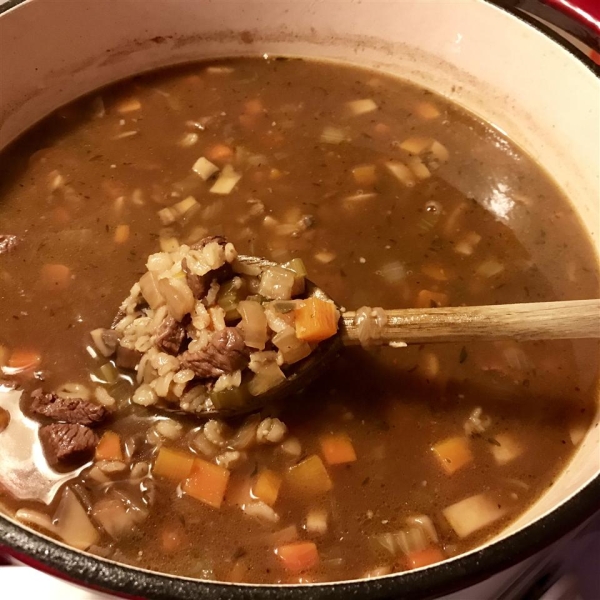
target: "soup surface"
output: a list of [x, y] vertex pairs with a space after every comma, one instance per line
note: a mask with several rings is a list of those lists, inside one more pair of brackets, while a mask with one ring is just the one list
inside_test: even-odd
[[[176, 252], [211, 235], [224, 235], [239, 251], [283, 263], [301, 257], [311, 278], [343, 307], [380, 306], [386, 308], [475, 305], [597, 297], [598, 275], [592, 251], [570, 206], [545, 172], [498, 131], [432, 93], [376, 72], [325, 63], [273, 58], [203, 63], [136, 78], [75, 102], [51, 115], [3, 153], [0, 195], [0, 364], [3, 372], [0, 399], [0, 507], [20, 521], [76, 547], [132, 565], [190, 577], [261, 583], [330, 581], [374, 576], [421, 567], [472, 549], [500, 531], [553, 483], [591, 423], [600, 361], [597, 342], [476, 343], [345, 350], [327, 375], [288, 402], [252, 416], [223, 422], [144, 407], [133, 400], [140, 374], [120, 368], [100, 353], [89, 332], [109, 327], [134, 282], [145, 272], [148, 255]], [[38, 390], [103, 405], [103, 419], [89, 439], [101, 439], [94, 455], [75, 466], [59, 461], [49, 466], [40, 449], [37, 428], [66, 419], [31, 414], [31, 392]], [[180, 387], [172, 380], [163, 395], [185, 392], [186, 380]], [[232, 315], [227, 324], [235, 328], [240, 316]]]

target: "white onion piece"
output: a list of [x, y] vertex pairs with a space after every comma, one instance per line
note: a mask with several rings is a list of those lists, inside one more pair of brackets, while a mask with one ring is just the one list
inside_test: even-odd
[[57, 533], [65, 542], [74, 547], [81, 550], [85, 550], [94, 544], [98, 542], [100, 535], [89, 518], [86, 511], [75, 494], [70, 488], [66, 488], [54, 516], [55, 527]]
[[183, 280], [177, 279], [163, 278], [158, 281], [157, 286], [160, 293], [165, 300], [171, 316], [180, 322], [185, 315], [193, 311], [195, 304], [195, 300], [191, 290]]
[[267, 325], [267, 319], [263, 308], [260, 303], [250, 300], [239, 301], [237, 309], [242, 318], [241, 326], [243, 333], [245, 343], [247, 346], [261, 350], [264, 349], [268, 338]]
[[235, 171], [231, 165], [226, 165], [217, 179], [209, 191], [216, 194], [226, 195], [230, 193], [241, 179], [241, 175]]
[[352, 101], [346, 102], [346, 106], [349, 110], [351, 114], [355, 116], [372, 112], [378, 109], [378, 106], [374, 100], [369, 98], [365, 99], [360, 99]]
[[269, 267], [263, 271], [260, 281], [259, 294], [271, 299], [282, 300], [286, 300], [291, 299], [295, 280], [295, 273], [289, 270], [281, 267]]
[[404, 164], [400, 162], [396, 162], [390, 161], [385, 164], [386, 167], [391, 174], [399, 181], [407, 187], [412, 187], [416, 184], [416, 180], [414, 175], [410, 169]]
[[158, 289], [157, 280], [153, 272], [148, 271], [141, 277], [139, 281], [141, 293], [144, 299], [152, 309], [156, 309], [165, 304], [165, 300]]
[[459, 537], [463, 538], [467, 537], [473, 533], [490, 525], [500, 519], [506, 514], [506, 510], [498, 506], [498, 503], [483, 494], [478, 494], [465, 499], [449, 506], [442, 511], [446, 519]]
[[219, 171], [219, 167], [214, 164], [202, 156], [196, 161], [192, 167], [192, 170], [202, 179], [206, 181], [213, 175]]
[[493, 457], [498, 465], [504, 465], [516, 459], [523, 453], [523, 449], [519, 443], [514, 438], [514, 437], [508, 434], [500, 434], [493, 436], [499, 445], [491, 445], [490, 447]]

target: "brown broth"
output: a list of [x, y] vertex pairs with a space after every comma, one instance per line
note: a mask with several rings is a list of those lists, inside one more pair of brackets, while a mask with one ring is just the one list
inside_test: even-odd
[[[38, 370], [48, 391], [67, 382], [90, 383], [90, 373], [101, 364], [87, 353], [90, 330], [110, 324], [118, 306], [143, 271], [147, 255], [158, 251], [161, 225], [156, 211], [190, 194], [200, 202], [200, 210], [173, 234], [182, 242], [195, 241], [205, 233], [226, 235], [241, 252], [281, 261], [302, 257], [312, 279], [349, 310], [365, 305], [395, 308], [415, 306], [420, 290], [446, 294], [450, 305], [475, 305], [597, 297], [599, 284], [594, 254], [574, 211], [550, 177], [527, 155], [488, 124], [430, 92], [374, 72], [301, 60], [237, 59], [215, 63], [226, 72], [213, 72], [203, 63], [131, 79], [64, 107], [43, 121], [4, 153], [0, 200], [0, 234], [19, 235], [23, 243], [0, 259], [0, 344], [8, 350], [33, 349], [43, 358]], [[104, 533], [93, 551], [133, 565], [186, 576], [254, 582], [320, 581], [359, 578], [373, 568], [407, 569], [406, 558], [373, 546], [372, 536], [404, 529], [409, 515], [427, 514], [436, 526], [443, 555], [452, 556], [480, 545], [521, 514], [557, 477], [576, 448], [569, 433], [590, 424], [598, 378], [599, 348], [596, 342], [543, 341], [526, 343], [454, 344], [345, 351], [331, 373], [280, 410], [279, 416], [302, 445], [302, 457], [320, 453], [319, 435], [347, 432], [357, 453], [357, 462], [327, 467], [334, 486], [329, 494], [309, 499], [294, 495], [284, 483], [274, 508], [280, 521], [269, 525], [246, 516], [231, 500], [236, 489], [264, 467], [282, 474], [297, 461], [274, 446], [257, 446], [244, 466], [232, 471], [225, 503], [218, 511], [182, 494], [173, 482], [153, 478], [154, 498], [146, 519], [116, 541]], [[434, 137], [448, 149], [451, 158], [427, 179], [407, 188], [385, 169], [385, 161], [407, 159], [398, 143], [412, 136]], [[483, 492], [506, 509], [505, 517], [461, 540], [441, 514], [446, 506]], [[231, 160], [243, 177], [229, 196], [210, 195], [206, 183], [190, 178], [191, 165], [217, 143], [235, 149]], [[443, 439], [464, 435], [463, 424], [477, 406], [492, 419], [490, 428], [470, 440], [473, 462], [451, 475], [444, 474], [430, 447]], [[300, 539], [315, 540], [321, 560], [316, 568], [297, 574], [286, 573], [274, 551], [279, 542], [273, 535], [291, 525], [297, 525]], [[139, 442], [130, 462], [153, 460], [155, 448], [143, 440], [156, 415], [123, 401], [109, 428]], [[498, 467], [490, 450], [508, 432], [524, 449], [519, 459]], [[329, 514], [328, 531], [319, 537], [302, 529], [308, 509], [321, 506]], [[49, 284], [41, 270], [50, 263], [70, 268], [63, 287]], [[54, 506], [18, 501], [0, 488], [0, 498], [9, 514], [24, 505], [52, 513]], [[77, 490], [93, 503], [106, 494], [106, 488], [80, 477]], [[345, 102], [372, 97], [378, 110], [350, 117]], [[352, 168], [375, 164], [376, 181], [371, 186], [354, 182]], [[351, 141], [335, 144], [319, 141], [325, 127], [341, 128]], [[469, 256], [456, 249], [470, 231], [481, 237]], [[441, 115], [429, 120], [418, 115], [423, 101], [436, 105]], [[122, 98], [137, 98], [142, 108], [119, 115]], [[315, 225], [292, 236], [293, 225], [309, 214]], [[130, 237], [120, 244], [113, 241], [118, 225], [129, 225]], [[185, 133], [197, 133], [197, 141], [190, 148], [178, 145]], [[186, 431], [200, 425], [190, 417], [180, 419]], [[188, 187], [179, 197], [171, 196], [179, 181]], [[500, 272], [488, 277], [477, 269], [485, 265]], [[124, 480], [115, 485], [131, 494], [131, 484]], [[173, 533], [173, 546], [164, 543], [164, 531]], [[187, 437], [170, 444], [189, 449]], [[24, 388], [34, 388], [40, 382], [24, 379]], [[347, 199], [362, 193], [373, 197]]]

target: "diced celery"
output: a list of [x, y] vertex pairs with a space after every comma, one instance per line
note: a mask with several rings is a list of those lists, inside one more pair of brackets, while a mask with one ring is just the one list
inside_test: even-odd
[[247, 386], [243, 382], [241, 386], [228, 388], [217, 392], [211, 392], [210, 397], [216, 409], [221, 410], [239, 408], [246, 405], [250, 397]]
[[307, 274], [307, 270], [305, 264], [301, 258], [294, 258], [287, 262], [282, 265], [283, 267], [292, 271], [297, 275], [305, 277]]
[[117, 382], [118, 377], [119, 373], [115, 366], [111, 362], [107, 362], [101, 366], [92, 373], [92, 379], [98, 382], [113, 384]]

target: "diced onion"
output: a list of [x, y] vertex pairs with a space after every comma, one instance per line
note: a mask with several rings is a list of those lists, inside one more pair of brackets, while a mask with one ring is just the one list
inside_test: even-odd
[[192, 292], [185, 282], [180, 279], [173, 279], [165, 278], [159, 280], [157, 284], [159, 292], [165, 300], [171, 316], [180, 322], [186, 314], [191, 313], [194, 308], [195, 300]]
[[414, 155], [418, 155], [427, 150], [432, 146], [433, 141], [431, 138], [423, 137], [410, 137], [400, 143], [399, 147], [407, 152]]
[[264, 349], [268, 338], [267, 327], [267, 319], [263, 308], [260, 303], [250, 300], [245, 300], [238, 303], [238, 311], [242, 319], [242, 329], [246, 346], [260, 350]]
[[408, 166], [417, 178], [417, 179], [424, 180], [431, 177], [431, 172], [418, 156], [412, 156], [407, 159], [407, 164]]
[[417, 115], [424, 119], [429, 120], [434, 119], [440, 116], [440, 111], [433, 103], [426, 101], [422, 101], [417, 104], [415, 108]]
[[267, 298], [281, 300], [286, 300], [291, 298], [295, 280], [294, 272], [282, 267], [269, 267], [262, 272], [258, 293]]
[[506, 513], [506, 509], [504, 509], [495, 501], [483, 494], [479, 494], [467, 498], [449, 506], [442, 511], [446, 519], [459, 537], [463, 538], [467, 537], [473, 533], [490, 525], [503, 517]]
[[383, 266], [377, 273], [379, 275], [385, 280], [389, 283], [397, 283], [405, 279], [406, 275], [406, 268], [402, 262], [398, 261], [393, 261]]
[[273, 343], [280, 351], [286, 364], [292, 364], [306, 357], [311, 353], [311, 349], [308, 343], [300, 340], [296, 336], [295, 328], [291, 327], [287, 327], [275, 335], [272, 340]]
[[368, 113], [377, 110], [378, 106], [373, 99], [368, 98], [366, 99], [360, 99], [347, 102], [346, 105], [350, 112], [355, 116]]
[[434, 157], [443, 163], [447, 162], [449, 159], [449, 152], [445, 146], [438, 141], [434, 140], [429, 150]]
[[221, 173], [209, 191], [216, 194], [227, 195], [232, 191], [241, 178], [241, 174], [236, 172], [231, 165], [226, 165], [221, 172]]
[[192, 169], [199, 177], [205, 181], [209, 179], [214, 174], [219, 171], [219, 167], [214, 164], [202, 156], [196, 161], [192, 167]]
[[253, 378], [249, 383], [248, 388], [251, 395], [256, 396], [262, 394], [275, 387], [285, 380], [285, 376], [279, 367], [275, 362], [267, 362], [258, 373], [255, 374]]
[[407, 187], [412, 187], [416, 184], [416, 180], [414, 175], [410, 169], [403, 163], [399, 162], [387, 162], [385, 165], [391, 174], [403, 184]]
[[141, 293], [144, 299], [152, 309], [156, 309], [165, 304], [165, 300], [159, 290], [157, 283], [157, 279], [153, 272], [148, 271], [139, 279], [140, 289]]
[[330, 126], [326, 126], [321, 134], [320, 139], [321, 142], [332, 144], [339, 144], [347, 140], [346, 133], [341, 129], [334, 127]]
[[56, 532], [65, 542], [74, 547], [81, 550], [85, 550], [98, 541], [100, 536], [98, 532], [90, 520], [86, 511], [75, 494], [70, 488], [66, 488], [54, 516], [54, 520]]
[[504, 465], [512, 461], [517, 458], [522, 454], [523, 450], [521, 446], [514, 438], [514, 437], [508, 434], [500, 434], [493, 436], [498, 445], [491, 445], [490, 447], [493, 457], [498, 465]]
[[487, 278], [490, 278], [499, 274], [504, 271], [504, 265], [498, 261], [494, 259], [489, 259], [478, 266], [476, 270], [477, 274]]

